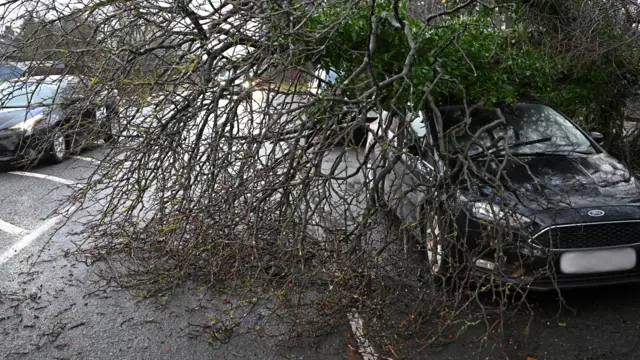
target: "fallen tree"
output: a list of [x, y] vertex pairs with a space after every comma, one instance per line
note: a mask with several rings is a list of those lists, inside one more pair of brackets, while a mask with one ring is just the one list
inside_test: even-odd
[[[147, 296], [163, 296], [189, 278], [219, 290], [271, 299], [281, 306], [273, 311], [296, 325], [306, 336], [359, 314], [374, 345], [388, 345], [385, 357], [442, 342], [443, 333], [451, 341], [472, 328], [482, 330], [477, 352], [491, 351], [490, 334], [503, 335], [504, 318], [526, 303], [527, 288], [498, 281], [500, 273], [479, 284], [471, 269], [478, 254], [465, 246], [465, 237], [454, 243], [463, 253], [454, 281], [440, 282], [423, 251], [435, 215], [451, 220], [460, 209], [457, 189], [481, 181], [501, 195], [507, 191], [498, 174], [473, 164], [469, 158], [441, 149], [447, 160], [457, 161], [455, 179], [449, 172], [424, 189], [429, 206], [415, 222], [401, 222], [388, 213], [394, 199], [382, 198], [383, 178], [398, 163], [404, 138], [376, 139], [376, 145], [362, 150], [338, 144], [353, 131], [338, 120], [342, 111], [361, 121], [369, 110], [394, 116], [396, 130], [410, 127], [419, 109], [438, 117], [440, 105], [455, 101], [464, 105], [468, 125], [472, 109], [494, 108], [497, 121], [503, 118], [496, 103], [513, 101], [522, 91], [540, 97], [595, 129], [613, 129], [617, 121], [599, 121], [617, 110], [618, 101], [635, 86], [636, 47], [588, 60], [562, 48], [553, 48], [552, 26], [534, 22], [529, 12], [536, 4], [456, 2], [428, 15], [413, 16], [404, 2], [350, 1], [321, 2], [239, 1], [177, 1], [170, 3], [151, 1], [98, 2], [68, 6], [38, 1], [16, 0], [5, 6], [14, 9], [30, 9], [30, 17], [42, 13], [40, 29], [64, 20], [66, 24], [53, 33], [31, 29], [17, 49], [37, 63], [52, 56], [82, 70], [89, 89], [112, 89], [120, 95], [113, 133], [117, 140], [88, 182], [68, 200], [82, 205], [76, 213], [85, 217], [84, 241], [76, 252], [114, 264], [120, 286], [142, 288]], [[300, 95], [286, 71], [309, 72], [309, 64], [339, 70], [339, 79], [317, 95]], [[59, 49], [57, 43], [34, 53], [46, 39], [62, 38], [84, 19], [91, 19], [90, 40]], [[485, 232], [486, 240], [499, 248], [515, 241], [510, 227], [497, 224]], [[631, 31], [612, 36], [612, 45], [636, 41]], [[516, 20], [506, 27], [505, 9], [518, 10]], [[231, 64], [235, 72], [223, 83], [216, 80]], [[379, 159], [380, 173], [368, 173], [369, 165]], [[545, 35], [540, 43], [532, 31], [540, 28]], [[237, 47], [243, 50], [235, 57], [226, 56]], [[505, 354], [516, 351], [501, 342]], [[425, 230], [417, 242], [414, 229]], [[236, 84], [244, 85], [239, 93], [231, 91]], [[438, 134], [441, 140], [458, 130]], [[623, 74], [618, 71], [621, 63], [628, 66]], [[261, 82], [244, 83], [248, 77]], [[294, 86], [281, 86], [285, 79]], [[455, 228], [460, 235], [468, 229]]]

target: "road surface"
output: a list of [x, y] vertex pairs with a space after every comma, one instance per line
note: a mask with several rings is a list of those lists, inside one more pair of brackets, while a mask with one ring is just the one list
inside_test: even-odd
[[[185, 284], [163, 304], [156, 299], [146, 299], [141, 292], [129, 292], [96, 286], [97, 277], [92, 268], [65, 253], [79, 238], [72, 234], [81, 228], [73, 219], [51, 237], [64, 218], [53, 211], [76, 183], [82, 183], [105, 152], [105, 148], [97, 148], [57, 165], [43, 165], [30, 169], [3, 169], [0, 173], [0, 309], [0, 356], [9, 359], [308, 359], [345, 359], [351, 355], [346, 345], [354, 340], [349, 334], [357, 330], [358, 318], [343, 319], [325, 336], [304, 340], [290, 337], [296, 331], [286, 324], [267, 317], [270, 305], [261, 303], [245, 319], [240, 327], [230, 335], [219, 326], [211, 327], [211, 314], [232, 313], [237, 317], [246, 314], [246, 307], [237, 299], [229, 299], [223, 294], [200, 291], [198, 284]], [[534, 294], [528, 297], [529, 307], [524, 307], [504, 323], [506, 338], [493, 333], [485, 339], [483, 324], [472, 326], [454, 343], [445, 338], [439, 346], [423, 350], [421, 344], [412, 344], [423, 352], [417, 357], [431, 360], [477, 358], [480, 353], [483, 359], [524, 359], [528, 356], [539, 359], [640, 359], [639, 337], [640, 331], [640, 285], [563, 292], [563, 303], [555, 293]], [[342, 166], [354, 169], [360, 155], [352, 150]], [[351, 181], [356, 189], [361, 178], [354, 177]], [[336, 156], [329, 154], [325, 170]], [[378, 237], [390, 236], [382, 228]], [[366, 344], [367, 334], [357, 341]], [[372, 344], [378, 350], [385, 344]]]
[[[157, 299], [145, 299], [141, 294], [102, 288], [93, 284], [98, 278], [91, 268], [71, 257], [65, 257], [65, 249], [70, 249], [79, 238], [72, 234], [81, 228], [72, 220], [51, 237], [63, 219], [53, 211], [75, 183], [82, 183], [96, 165], [94, 158], [99, 158], [105, 150], [95, 149], [57, 165], [42, 165], [28, 170], [3, 168], [0, 174], [0, 268], [2, 275], [0, 283], [0, 355], [6, 358], [43, 359], [278, 359], [298, 358], [321, 359], [333, 358], [344, 359], [350, 342], [348, 321], [332, 335], [310, 341], [296, 341], [289, 339], [295, 330], [265, 317], [268, 312], [268, 303], [256, 308], [230, 336], [221, 327], [207, 328], [211, 323], [209, 315], [233, 312], [238, 319], [248, 307], [221, 294], [202, 292], [197, 284], [184, 286], [162, 306]], [[212, 340], [214, 331], [220, 334], [221, 340]]]

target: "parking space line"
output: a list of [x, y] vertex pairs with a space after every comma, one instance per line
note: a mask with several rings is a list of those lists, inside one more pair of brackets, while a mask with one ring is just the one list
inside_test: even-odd
[[3, 231], [9, 233], [13, 235], [18, 235], [26, 231], [26, 230], [19, 227], [11, 224], [2, 220], [0, 220], [0, 231]]
[[364, 335], [364, 328], [362, 318], [354, 311], [348, 314], [349, 321], [355, 338], [358, 342], [357, 346], [364, 351], [360, 354], [364, 360], [375, 360], [378, 358], [374, 354], [374, 350]]
[[44, 179], [56, 182], [67, 185], [76, 185], [76, 182], [54, 176], [37, 173], [30, 172], [16, 171], [8, 172], [8, 174], [10, 174], [24, 176]]
[[62, 221], [66, 215], [74, 212], [76, 208], [74, 205], [74, 207], [66, 209], [61, 214], [49, 219], [33, 231], [25, 236], [20, 240], [3, 253], [0, 256], [0, 265], [2, 265], [22, 250], [31, 244], [35, 240]]
[[100, 163], [101, 161], [97, 159], [89, 157], [83, 156], [74, 155], [69, 157], [77, 160], [81, 160], [96, 163]]

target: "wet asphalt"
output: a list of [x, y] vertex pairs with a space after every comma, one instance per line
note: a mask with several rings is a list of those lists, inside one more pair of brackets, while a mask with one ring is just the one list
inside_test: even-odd
[[[329, 334], [307, 339], [292, 338], [296, 328], [268, 315], [272, 304], [260, 303], [250, 312], [241, 300], [203, 290], [196, 284], [186, 284], [161, 304], [155, 299], [146, 299], [140, 294], [100, 286], [97, 268], [104, 268], [105, 264], [89, 266], [65, 254], [79, 238], [72, 234], [82, 228], [73, 218], [55, 234], [51, 228], [0, 266], [0, 357], [8, 359], [342, 359], [354, 358], [346, 346], [352, 341], [348, 321], [329, 330]], [[554, 292], [530, 294], [522, 306], [504, 318], [502, 325], [505, 336], [500, 336], [496, 328], [487, 331], [483, 322], [468, 328], [454, 341], [446, 337], [435, 346], [425, 349], [419, 344], [407, 344], [406, 354], [413, 347], [421, 350], [415, 358], [434, 359], [586, 359], [640, 359], [640, 284], [566, 291], [560, 296]], [[13, 234], [0, 230], [0, 255], [53, 217], [57, 204], [71, 191], [67, 186], [51, 180], [12, 174], [10, 168], [0, 171], [0, 219], [22, 229], [23, 233]], [[62, 164], [37, 166], [29, 171], [81, 183], [96, 165], [88, 160], [69, 159]], [[226, 320], [243, 318], [242, 325], [228, 333], [221, 324], [212, 328], [210, 314], [234, 314]], [[98, 148], [80, 155], [99, 158], [103, 149]]]
[[[89, 266], [66, 253], [80, 239], [74, 234], [82, 227], [72, 219], [61, 228], [55, 227], [48, 230], [0, 266], [0, 358], [13, 359], [298, 359], [345, 359], [349, 351], [347, 345], [350, 341], [348, 323], [336, 326], [331, 334], [304, 340], [291, 335], [297, 331], [290, 325], [269, 317], [271, 304], [261, 302], [249, 312], [249, 304], [222, 294], [203, 292], [201, 286], [186, 284], [164, 302], [146, 298], [140, 294], [106, 287], [97, 274], [104, 263]], [[68, 186], [52, 180], [13, 174], [5, 166], [0, 173], [0, 219], [25, 232], [15, 234], [0, 230], [0, 255], [5, 253], [52, 218], [61, 200], [72, 191]], [[81, 183], [92, 172], [93, 162], [79, 159], [69, 159], [58, 165], [39, 165], [26, 171]], [[80, 155], [99, 158], [103, 149], [94, 149]], [[219, 317], [216, 326], [211, 326], [211, 313]], [[240, 325], [232, 330], [225, 329], [240, 319]]]

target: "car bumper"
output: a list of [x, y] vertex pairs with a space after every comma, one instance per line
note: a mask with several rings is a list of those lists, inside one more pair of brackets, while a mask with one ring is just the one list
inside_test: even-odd
[[[473, 254], [485, 254], [481, 257], [477, 255], [471, 255], [476, 261], [469, 270], [479, 282], [484, 284], [492, 282], [524, 289], [539, 291], [546, 291], [560, 289], [580, 288], [640, 282], [640, 242], [624, 245], [607, 246], [583, 248], [555, 249], [550, 249], [532, 245], [528, 240], [529, 236], [517, 238], [515, 234], [512, 243], [517, 245], [505, 250], [497, 258], [495, 250], [486, 245], [487, 231], [479, 224], [464, 213], [457, 220], [459, 227], [464, 225], [468, 228], [464, 241]], [[563, 272], [561, 262], [563, 254], [612, 249], [632, 249], [635, 253], [635, 262], [632, 268], [624, 270], [572, 274]], [[604, 256], [602, 262], [593, 262], [590, 264], [604, 264], [609, 259]], [[496, 258], [502, 259], [499, 264], [494, 262]], [[478, 262], [478, 258], [485, 261]]]
[[34, 157], [46, 150], [46, 132], [43, 130], [39, 130], [35, 135], [26, 135], [26, 133], [22, 131], [0, 130], [0, 163], [11, 163]]
[[14, 161], [20, 158], [21, 149], [23, 142], [24, 136], [23, 132], [4, 130], [0, 130], [0, 161], [5, 163]]
[[[551, 252], [547, 255], [539, 255], [535, 256], [511, 253], [506, 258], [528, 259], [520, 262], [510, 262], [512, 266], [504, 266], [499, 270], [490, 270], [479, 267], [476, 263], [473, 269], [474, 275], [483, 283], [494, 281], [503, 285], [510, 284], [518, 288], [539, 291], [547, 291], [561, 289], [582, 288], [640, 282], [640, 264], [637, 259], [635, 266], [629, 270], [573, 274], [562, 273], [560, 262], [562, 254], [573, 251], [581, 251], [578, 249], [573, 250]], [[638, 260], [640, 253], [640, 245], [625, 247], [634, 249]]]
[[527, 274], [517, 277], [511, 277], [500, 275], [481, 269], [475, 268], [474, 273], [480, 284], [498, 283], [503, 287], [510, 286], [516, 289], [545, 292], [543, 291], [552, 291], [560, 289], [572, 289], [636, 283], [640, 283], [640, 268], [622, 272], [600, 273], [576, 275], [570, 275], [560, 274], [543, 276], [531, 274]]

